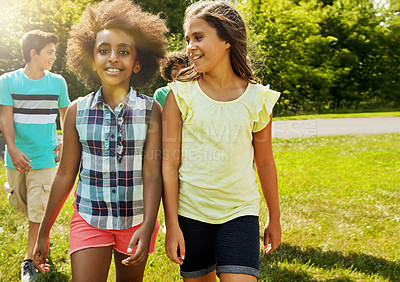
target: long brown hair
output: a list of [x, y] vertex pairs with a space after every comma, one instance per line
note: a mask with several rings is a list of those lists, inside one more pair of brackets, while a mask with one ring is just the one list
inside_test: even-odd
[[[185, 30], [190, 20], [197, 18], [205, 20], [211, 27], [215, 28], [218, 36], [223, 40], [231, 44], [230, 57], [231, 63], [234, 73], [250, 83], [260, 82], [260, 80], [256, 77], [248, 64], [247, 49], [247, 36], [245, 23], [237, 10], [227, 2], [221, 1], [200, 1], [192, 4], [186, 9], [185, 13], [184, 26]], [[198, 79], [202, 74], [197, 71], [196, 67], [192, 64], [191, 66], [181, 71], [176, 80], [183, 81], [190, 81]]]

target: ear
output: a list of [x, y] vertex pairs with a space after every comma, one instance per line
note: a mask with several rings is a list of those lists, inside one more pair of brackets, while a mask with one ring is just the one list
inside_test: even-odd
[[95, 73], [96, 71], [97, 70], [93, 59], [92, 61], [92, 69]]
[[30, 55], [31, 60], [32, 58], [38, 55], [35, 49], [31, 49], [29, 53]]
[[228, 49], [232, 46], [231, 45], [229, 42], [225, 42], [225, 48]]
[[136, 61], [135, 66], [133, 68], [133, 73], [137, 73], [141, 70], [142, 66], [142, 64], [138, 61]]

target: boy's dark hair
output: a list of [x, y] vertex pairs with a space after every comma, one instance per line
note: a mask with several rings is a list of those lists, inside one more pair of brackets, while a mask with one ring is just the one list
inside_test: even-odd
[[168, 53], [161, 63], [160, 68], [160, 72], [162, 77], [166, 80], [171, 82], [173, 80], [171, 76], [171, 71], [173, 64], [175, 64], [184, 65], [185, 67], [189, 66], [190, 61], [186, 53], [177, 51], [172, 52]]
[[[230, 60], [234, 73], [250, 83], [260, 82], [260, 80], [255, 76], [248, 63], [247, 54], [247, 36], [245, 23], [237, 10], [230, 4], [224, 1], [199, 1], [190, 5], [185, 12], [184, 27], [185, 31], [190, 20], [197, 18], [204, 20], [212, 27], [215, 29], [219, 38], [231, 44], [230, 53]], [[194, 65], [192, 65], [184, 70], [178, 75], [177, 80], [188, 81], [198, 79], [202, 74], [198, 73]]]
[[165, 35], [168, 30], [163, 19], [158, 16], [143, 11], [139, 6], [134, 4], [129, 0], [105, 0], [101, 2], [93, 5], [89, 4], [78, 22], [73, 26], [71, 30], [67, 48], [67, 65], [85, 84], [89, 88], [98, 87], [101, 83], [100, 79], [95, 71], [92, 70], [94, 47], [97, 33], [105, 29], [117, 28], [123, 30], [134, 37], [137, 54], [137, 60], [141, 63], [142, 67], [140, 71], [136, 74], [131, 76], [130, 84], [135, 87], [142, 87], [151, 82], [158, 71], [160, 59], [164, 57], [167, 40]]
[[46, 45], [50, 43], [55, 43], [53, 44], [57, 45], [59, 41], [57, 35], [53, 33], [49, 33], [39, 30], [34, 30], [30, 31], [22, 37], [21, 48], [24, 59], [27, 64], [31, 61], [30, 50], [34, 49], [38, 55], [40, 52]]

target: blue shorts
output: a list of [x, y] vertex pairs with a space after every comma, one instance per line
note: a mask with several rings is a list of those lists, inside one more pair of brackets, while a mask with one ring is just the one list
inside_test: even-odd
[[220, 273], [236, 273], [252, 275], [259, 278], [259, 255], [260, 249], [258, 216], [243, 216], [232, 220], [222, 224], [210, 224], [179, 216], [179, 224], [184, 236], [186, 253], [184, 262], [180, 267], [180, 273], [183, 278], [197, 278], [216, 270], [218, 277]]

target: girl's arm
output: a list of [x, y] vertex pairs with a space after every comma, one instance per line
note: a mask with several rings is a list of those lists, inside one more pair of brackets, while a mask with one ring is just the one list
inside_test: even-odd
[[161, 198], [162, 190], [161, 161], [161, 107], [157, 102], [153, 102], [152, 111], [146, 139], [143, 166], [143, 186], [144, 208], [144, 220], [141, 227], [135, 232], [131, 239], [127, 252], [131, 253], [136, 244], [138, 246], [136, 251], [133, 255], [122, 261], [123, 264], [130, 265], [138, 263], [144, 260], [148, 255], [151, 238], [154, 228], [157, 216]]
[[281, 234], [280, 215], [278, 191], [277, 173], [274, 158], [273, 158], [271, 134], [272, 120], [272, 114], [270, 115], [270, 121], [266, 127], [260, 131], [253, 134], [254, 157], [258, 175], [262, 190], [268, 209], [268, 220], [264, 229], [264, 247], [267, 251], [268, 254], [277, 248], [281, 241]]
[[178, 171], [181, 160], [181, 146], [182, 122], [181, 113], [171, 90], [166, 97], [162, 118], [163, 122], [163, 132], [162, 136], [163, 142], [163, 152], [162, 171], [164, 184], [163, 187], [163, 203], [164, 207], [166, 228], [167, 230], [165, 244], [166, 253], [170, 260], [182, 265], [185, 253], [185, 245], [183, 235], [179, 226], [178, 217], [178, 202], [179, 180]]
[[76, 108], [76, 102], [70, 105], [67, 110], [65, 119], [63, 137], [63, 141], [64, 147], [62, 151], [62, 159], [52, 184], [44, 216], [41, 223], [36, 246], [34, 253], [34, 265], [42, 273], [49, 271], [49, 266], [45, 264], [47, 255], [49, 248], [49, 236], [50, 230], [56, 219], [62, 207], [74, 185], [79, 166], [81, 154], [81, 145], [79, 141], [79, 137], [75, 126], [75, 122], [77, 107]]

